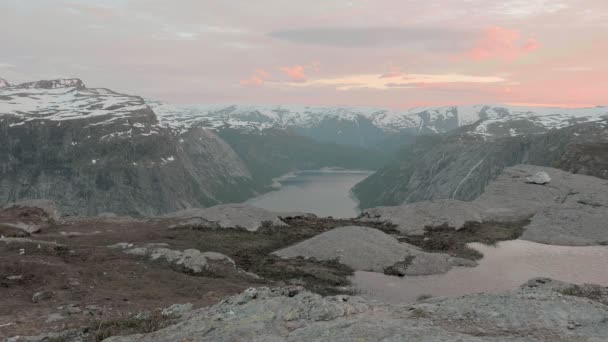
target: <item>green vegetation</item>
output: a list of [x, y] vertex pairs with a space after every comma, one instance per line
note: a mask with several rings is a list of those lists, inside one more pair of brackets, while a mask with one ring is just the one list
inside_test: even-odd
[[458, 230], [447, 226], [435, 227], [427, 227], [424, 235], [418, 236], [407, 236], [400, 239], [400, 240], [420, 247], [426, 251], [447, 253], [454, 256], [475, 260], [481, 259], [484, 256], [479, 252], [467, 246], [468, 243], [475, 242], [482, 243], [488, 245], [494, 245], [500, 241], [512, 240], [516, 239], [523, 234], [524, 228], [529, 222], [527, 219], [523, 221], [507, 222], [469, 222], [462, 228]]
[[160, 309], [149, 312], [143, 313], [136, 315], [123, 315], [108, 319], [91, 321], [89, 325], [89, 331], [94, 334], [95, 341], [101, 341], [112, 336], [118, 336], [125, 335], [149, 333], [157, 331], [175, 323], [176, 317], [169, 315], [164, 315], [163, 315]]

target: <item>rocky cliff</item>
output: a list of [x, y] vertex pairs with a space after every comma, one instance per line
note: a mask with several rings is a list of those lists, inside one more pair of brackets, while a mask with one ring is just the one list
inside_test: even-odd
[[244, 200], [253, 193], [251, 176], [246, 167], [230, 146], [210, 131], [195, 127], [179, 131], [159, 123], [155, 114], [140, 97], [121, 94], [105, 89], [89, 89], [78, 79], [35, 82], [1, 88], [0, 97], [0, 204], [34, 198], [54, 199], [65, 213], [93, 215], [104, 212], [137, 215], [152, 215], [194, 206], [206, 206], [222, 202]]
[[357, 185], [352, 189], [364, 208], [386, 205], [395, 205], [433, 199], [450, 199], [471, 200], [479, 196], [487, 184], [496, 177], [505, 167], [523, 163], [560, 168], [567, 171], [604, 178], [608, 177], [606, 169], [608, 158], [608, 127], [606, 121], [585, 122], [543, 132], [536, 132], [537, 126], [529, 126], [520, 135], [506, 136], [499, 132], [486, 135], [477, 134], [480, 126], [485, 124], [482, 120], [476, 124], [463, 127], [447, 134], [430, 136], [420, 136], [410, 145], [404, 148], [396, 155], [395, 159], [376, 173]]

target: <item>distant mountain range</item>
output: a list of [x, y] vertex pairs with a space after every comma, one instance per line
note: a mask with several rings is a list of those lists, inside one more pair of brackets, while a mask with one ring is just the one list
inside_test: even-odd
[[217, 130], [228, 128], [253, 131], [259, 131], [270, 128], [289, 129], [317, 140], [371, 147], [393, 134], [404, 133], [415, 135], [439, 133], [445, 133], [464, 126], [476, 124], [476, 128], [467, 134], [483, 137], [514, 136], [533, 133], [542, 133], [552, 129], [562, 128], [577, 123], [598, 121], [608, 116], [608, 107], [599, 107], [578, 109], [556, 108], [522, 107], [499, 105], [483, 105], [416, 108], [400, 111], [379, 108], [302, 106], [260, 105], [256, 106], [234, 105], [168, 105], [150, 100], [149, 104], [164, 122], [173, 127], [187, 127], [198, 125]]

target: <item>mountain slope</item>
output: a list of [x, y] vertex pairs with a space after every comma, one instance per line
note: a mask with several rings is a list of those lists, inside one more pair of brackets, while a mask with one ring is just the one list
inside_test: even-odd
[[499, 174], [505, 167], [523, 163], [559, 168], [568, 171], [608, 179], [608, 121], [598, 121], [577, 124], [559, 129], [555, 129], [543, 134], [530, 134], [506, 137], [471, 134], [477, 130], [477, 125], [467, 126], [453, 132], [442, 135], [419, 137], [414, 143], [400, 151], [394, 160], [374, 174], [355, 186], [352, 192], [359, 198], [362, 208], [387, 205], [396, 205], [426, 200], [450, 198], [464, 200], [472, 200], [482, 193], [485, 186]]
[[0, 89], [0, 203], [6, 203], [31, 198], [46, 198], [56, 200], [66, 213], [94, 215], [103, 212], [136, 215], [152, 215], [193, 206], [206, 206], [222, 202], [243, 200], [255, 193], [251, 176], [246, 167], [230, 146], [210, 131], [194, 127], [186, 130], [176, 131], [159, 123], [155, 114], [142, 98], [121, 94], [105, 89], [88, 89], [79, 79], [34, 82]]

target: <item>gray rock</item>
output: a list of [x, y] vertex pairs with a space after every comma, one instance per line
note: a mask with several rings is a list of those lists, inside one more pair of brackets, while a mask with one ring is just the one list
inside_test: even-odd
[[187, 249], [183, 251], [174, 250], [167, 248], [168, 244], [148, 244], [141, 246], [137, 246], [127, 243], [120, 243], [109, 246], [110, 248], [121, 249], [124, 253], [140, 257], [144, 257], [152, 261], [166, 263], [176, 270], [190, 274], [199, 275], [207, 275], [224, 276], [232, 274], [244, 277], [258, 279], [258, 276], [240, 269], [236, 267], [234, 260], [224, 254], [213, 252], [201, 252], [195, 249]]
[[[541, 286], [523, 286], [517, 290], [500, 294], [478, 294], [455, 298], [436, 298], [411, 305], [391, 305], [349, 296], [322, 297], [300, 289], [279, 288], [275, 289], [261, 288], [247, 290], [241, 294], [229, 298], [214, 306], [194, 311], [183, 321], [156, 332], [148, 334], [108, 338], [107, 342], [166, 342], [190, 340], [199, 341], [374, 341], [469, 342], [594, 341], [603, 341], [608, 333], [608, 306], [580, 297], [562, 295], [556, 288]], [[574, 324], [576, 329], [569, 329], [570, 322]]]
[[[356, 270], [364, 271], [383, 272], [386, 268], [391, 267], [406, 260], [410, 260], [410, 265], [402, 273], [409, 275], [433, 274], [446, 272], [451, 266], [448, 261], [448, 256], [444, 254], [426, 253], [414, 246], [405, 243], [401, 243], [396, 239], [381, 231], [373, 228], [353, 226], [339, 227], [318, 235], [312, 238], [273, 253], [283, 258], [305, 257], [321, 260], [335, 260]], [[406, 265], [399, 265], [402, 269]]]
[[527, 225], [521, 239], [555, 245], [578, 246], [595, 245], [599, 245], [608, 240], [608, 207], [595, 207], [582, 205], [556, 205], [543, 209], [532, 218], [531, 223]]
[[544, 185], [550, 182], [552, 180], [551, 179], [548, 173], [542, 171], [538, 171], [540, 172], [537, 172], [532, 176], [527, 177], [526, 180], [529, 183], [535, 184]]
[[[532, 222], [527, 226], [522, 238], [543, 243], [565, 245], [591, 245], [604, 244], [608, 239], [608, 227], [603, 223], [608, 221], [608, 181], [590, 176], [572, 174], [565, 171], [545, 167], [526, 165], [518, 165], [506, 169], [492, 182], [486, 186], [484, 193], [472, 202], [452, 200], [427, 201], [399, 206], [374, 208], [366, 210], [361, 220], [366, 221], [385, 222], [396, 224], [398, 229], [407, 234], [422, 234], [427, 226], [445, 226], [459, 228], [467, 222], [494, 221], [518, 221], [532, 218]], [[538, 174], [546, 174], [552, 181], [542, 186], [528, 182], [528, 178]]]
[[187, 304], [174, 304], [162, 310], [161, 314], [164, 316], [173, 317], [179, 318], [184, 316], [188, 313], [192, 311], [193, 307], [194, 306], [190, 303], [185, 303]]
[[279, 213], [274, 213], [267, 210], [244, 204], [226, 204], [207, 208], [192, 208], [165, 215], [165, 218], [175, 219], [180, 221], [179, 225], [191, 225], [197, 222], [202, 224], [209, 223], [215, 224], [223, 228], [235, 228], [240, 227], [254, 232], [267, 223], [277, 226], [288, 226], [279, 218], [283, 215]]
[[50, 290], [46, 290], [39, 292], [35, 293], [32, 297], [32, 302], [37, 303], [41, 302], [42, 301], [48, 300], [54, 297], [54, 292]]
[[446, 200], [426, 201], [392, 207], [381, 207], [368, 209], [363, 211], [362, 216], [359, 220], [366, 222], [386, 222], [396, 225], [398, 230], [409, 235], [414, 235], [423, 234], [425, 227], [436, 227], [445, 226], [459, 229], [463, 227], [466, 222], [481, 222], [482, 218], [482, 208], [474, 203], [448, 199]]

